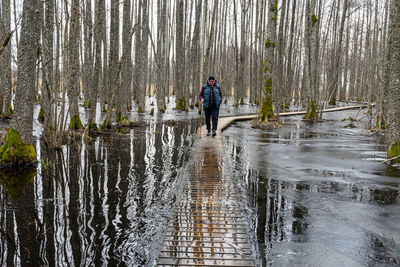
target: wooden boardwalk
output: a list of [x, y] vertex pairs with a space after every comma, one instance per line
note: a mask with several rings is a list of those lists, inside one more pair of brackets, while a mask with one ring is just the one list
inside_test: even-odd
[[[188, 169], [186, 179], [173, 209], [173, 215], [169, 223], [163, 245], [157, 261], [157, 266], [254, 266], [247, 238], [246, 228], [243, 222], [239, 205], [236, 200], [235, 191], [232, 183], [230, 170], [228, 162], [224, 161], [224, 150], [220, 130], [216, 137], [205, 136], [206, 129], [204, 125], [201, 138], [197, 140], [194, 146], [193, 163]], [[227, 123], [232, 121], [228, 118], [220, 118], [219, 129], [225, 128]]]
[[[224, 160], [224, 151], [222, 137], [222, 131], [236, 120], [252, 120], [258, 115], [246, 115], [248, 116], [224, 117], [219, 118], [217, 137], [206, 136], [206, 129], [204, 124], [201, 130], [202, 134], [193, 147], [194, 151], [192, 160], [193, 164], [187, 169], [187, 176], [178, 198], [174, 205], [172, 218], [169, 223], [161, 251], [158, 258], [157, 265], [162, 266], [254, 266], [247, 237], [246, 229], [241, 214], [239, 205], [236, 200], [234, 188], [231, 179], [229, 163]], [[365, 106], [348, 107], [329, 109], [322, 112], [330, 112], [348, 109], [357, 109]], [[281, 113], [280, 116], [302, 115], [306, 112], [299, 112]]]

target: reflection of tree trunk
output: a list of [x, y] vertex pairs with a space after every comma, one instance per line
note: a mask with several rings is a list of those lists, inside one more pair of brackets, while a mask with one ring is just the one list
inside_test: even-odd
[[[71, 245], [72, 253], [75, 266], [80, 266], [81, 257], [82, 253], [81, 248], [82, 245], [80, 241], [81, 235], [80, 228], [81, 226], [79, 220], [79, 212], [80, 210], [78, 205], [81, 200], [79, 193], [84, 190], [80, 188], [80, 184], [78, 180], [80, 173], [84, 171], [81, 170], [80, 157], [81, 153], [80, 149], [76, 146], [69, 146], [68, 157], [66, 164], [67, 170], [65, 170], [65, 174], [69, 176], [62, 179], [66, 181], [70, 180], [71, 182], [65, 184], [65, 191], [66, 195], [69, 195], [69, 202], [66, 202], [64, 207], [64, 213], [69, 216], [64, 219], [66, 222], [64, 226], [71, 235], [70, 243]], [[67, 238], [66, 234], [63, 238]]]
[[[36, 227], [37, 227], [36, 223], [37, 213], [35, 206], [34, 208], [35, 198], [34, 186], [32, 182], [31, 184], [25, 185], [24, 189], [17, 203], [19, 210], [15, 212], [15, 220], [17, 231], [19, 243], [19, 249], [21, 256], [21, 262], [22, 266], [40, 266], [41, 264], [39, 256], [39, 244], [37, 239], [38, 235]], [[21, 36], [21, 42], [23, 37]]]
[[[257, 194], [257, 205], [256, 203], [258, 217], [257, 222], [256, 230], [257, 242], [259, 246], [259, 251], [264, 254], [266, 251], [266, 244], [269, 240], [266, 236], [267, 229], [271, 229], [267, 225], [271, 220], [271, 214], [268, 214], [268, 210], [271, 209], [266, 205], [272, 201], [268, 200], [269, 195], [267, 188], [267, 179], [260, 175], [258, 182], [259, 184]], [[266, 266], [266, 258], [265, 255], [262, 259], [262, 266]], [[269, 221], [267, 223], [267, 216]]]

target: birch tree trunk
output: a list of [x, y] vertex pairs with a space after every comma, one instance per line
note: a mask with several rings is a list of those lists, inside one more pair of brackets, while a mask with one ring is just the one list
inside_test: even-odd
[[40, 29], [40, 25], [35, 22], [40, 21], [39, 4], [40, 0], [24, 0], [21, 30], [20, 40], [18, 48], [18, 77], [16, 85], [15, 102], [15, 111], [10, 125], [15, 130], [20, 133], [21, 139], [24, 144], [33, 144], [33, 112], [34, 108], [36, 61], [39, 47]]
[[389, 44], [388, 54], [391, 55], [387, 63], [387, 69], [391, 75], [388, 76], [389, 80], [386, 95], [387, 110], [388, 122], [388, 147], [389, 149], [388, 154], [389, 158], [398, 157], [395, 161], [400, 162], [400, 86], [400, 0], [393, 0], [390, 15], [389, 38]]

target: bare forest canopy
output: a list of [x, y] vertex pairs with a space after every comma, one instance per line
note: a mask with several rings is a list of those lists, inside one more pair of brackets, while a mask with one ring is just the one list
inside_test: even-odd
[[[41, 29], [37, 53], [35, 89], [44, 113], [45, 128], [65, 128], [64, 115], [69, 114], [73, 128], [80, 127], [78, 107], [78, 99], [82, 98], [85, 106], [91, 109], [89, 123], [93, 124], [98, 102], [103, 111], [109, 111], [102, 126], [111, 126], [111, 111], [116, 112], [117, 121], [123, 121], [129, 111], [148, 112], [151, 107], [145, 105], [146, 95], [156, 96], [156, 111], [165, 112], [167, 96], [175, 95], [176, 108], [184, 110], [195, 106], [201, 86], [209, 75], [215, 75], [221, 84], [224, 95], [234, 95], [234, 105], [239, 105], [247, 96], [250, 103], [260, 104], [265, 83], [265, 68], [268, 47], [273, 47], [271, 74], [273, 78], [273, 101], [278, 112], [291, 102], [305, 106], [310, 85], [317, 107], [326, 103], [335, 104], [336, 99], [377, 102], [383, 107], [384, 87], [385, 53], [388, 43], [391, 1], [365, 0], [315, 0], [309, 1], [281, 0], [277, 1], [237, 0], [196, 0], [192, 1], [174, 0], [93, 0], [89, 1], [75, 0], [1, 0], [0, 44], [12, 33], [11, 41], [1, 53], [1, 92], [0, 109], [4, 115], [10, 113], [11, 89], [22, 73], [13, 70], [19, 69], [23, 18], [23, 13], [30, 3], [38, 6], [33, 21]], [[268, 36], [267, 28], [273, 26], [273, 36]]]

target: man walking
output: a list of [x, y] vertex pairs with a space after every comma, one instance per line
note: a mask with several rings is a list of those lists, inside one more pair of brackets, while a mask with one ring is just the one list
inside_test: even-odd
[[222, 101], [222, 94], [220, 86], [214, 76], [209, 76], [208, 81], [204, 84], [199, 96], [204, 108], [206, 121], [207, 135], [209, 137], [211, 129], [210, 121], [210, 117], [212, 117], [212, 136], [216, 136], [217, 125], [218, 125], [219, 108]]

